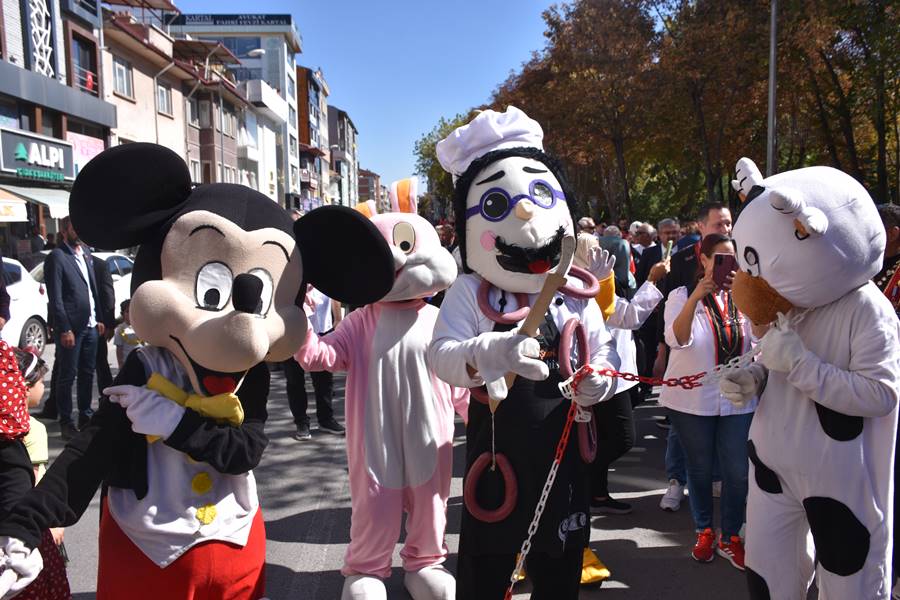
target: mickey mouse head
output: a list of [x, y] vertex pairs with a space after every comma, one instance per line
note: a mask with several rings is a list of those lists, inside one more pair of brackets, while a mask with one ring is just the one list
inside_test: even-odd
[[301, 307], [306, 281], [333, 298], [356, 304], [372, 303], [390, 290], [393, 279], [392, 255], [383, 238], [367, 219], [349, 209], [334, 206], [319, 209], [293, 223], [285, 211], [267, 197], [243, 185], [213, 184], [191, 187], [190, 174], [182, 158], [166, 148], [152, 144], [129, 144], [108, 149], [93, 159], [78, 175], [69, 201], [72, 221], [82, 240], [99, 248], [114, 249], [140, 245], [132, 277], [131, 321], [137, 335], [148, 343], [169, 349], [184, 366], [196, 391], [210, 395], [234, 390], [247, 370], [262, 361], [287, 360], [305, 340], [307, 321]]

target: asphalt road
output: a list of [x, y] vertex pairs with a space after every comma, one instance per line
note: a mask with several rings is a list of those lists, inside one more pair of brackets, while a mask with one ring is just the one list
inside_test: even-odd
[[[315, 431], [311, 441], [299, 442], [291, 438], [294, 429], [281, 372], [273, 373], [267, 430], [271, 442], [256, 473], [267, 530], [267, 593], [271, 600], [334, 600], [339, 598], [343, 579], [339, 572], [349, 536], [350, 500], [343, 438]], [[611, 494], [635, 505], [632, 515], [599, 517], [592, 519], [592, 548], [612, 571], [612, 578], [599, 588], [582, 590], [581, 599], [638, 599], [727, 598], [734, 600], [748, 598], [743, 574], [719, 557], [710, 564], [698, 564], [688, 556], [695, 537], [686, 498], [679, 513], [662, 512], [657, 505], [665, 487], [663, 460], [666, 432], [654, 425], [663, 411], [654, 403], [637, 408], [637, 446], [615, 464], [610, 477]], [[97, 565], [98, 494], [80, 521], [66, 531], [66, 545], [70, 559], [68, 573], [75, 600], [94, 599]], [[458, 542], [462, 489], [463, 425], [458, 421], [454, 473], [451, 492], [447, 541], [451, 551], [448, 568], [455, 571], [455, 553]], [[398, 544], [394, 559], [394, 573], [387, 583], [389, 599], [409, 599], [402, 584]], [[52, 460], [62, 448], [57, 426], [48, 422]], [[335, 381], [335, 407], [338, 418], [343, 419], [343, 376]], [[528, 598], [528, 586], [526, 581], [518, 586], [515, 598]]]

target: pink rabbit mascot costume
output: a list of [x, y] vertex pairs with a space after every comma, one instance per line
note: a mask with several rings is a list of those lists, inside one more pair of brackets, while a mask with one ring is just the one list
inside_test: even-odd
[[456, 263], [443, 247], [433, 226], [416, 214], [416, 179], [406, 179], [391, 185], [392, 213], [375, 215], [373, 202], [360, 206], [388, 241], [394, 256], [396, 277], [392, 290], [380, 301], [351, 312], [330, 335], [319, 338], [312, 331], [295, 357], [305, 370], [347, 371], [346, 398], [347, 447], [352, 504], [351, 540], [345, 557], [343, 599], [385, 599], [387, 594], [382, 580], [390, 576], [392, 554], [399, 537], [402, 512], [407, 512], [405, 545], [401, 552], [405, 572], [405, 586], [415, 600], [452, 600], [455, 596], [455, 580], [442, 565], [448, 553], [444, 540], [447, 500], [450, 492], [454, 409], [465, 417], [468, 404], [468, 390], [453, 388], [436, 377], [425, 358], [439, 310], [423, 300], [449, 287], [457, 275]]

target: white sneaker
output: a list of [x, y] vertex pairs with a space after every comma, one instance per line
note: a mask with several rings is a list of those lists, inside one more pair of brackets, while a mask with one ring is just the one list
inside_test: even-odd
[[722, 490], [722, 481], [712, 481], [712, 498], [721, 498]]
[[369, 575], [353, 575], [345, 578], [341, 598], [341, 600], [387, 600], [386, 589], [382, 580], [376, 577]]
[[434, 565], [415, 571], [406, 572], [404, 578], [404, 584], [413, 600], [454, 600], [456, 596], [456, 582], [452, 574], [440, 565]]
[[676, 479], [670, 479], [667, 491], [666, 491], [660, 501], [660, 508], [666, 511], [673, 512], [678, 511], [684, 496], [685, 486], [680, 484]]

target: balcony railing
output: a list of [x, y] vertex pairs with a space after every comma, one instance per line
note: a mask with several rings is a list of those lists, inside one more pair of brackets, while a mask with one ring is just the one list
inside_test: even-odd
[[73, 65], [73, 71], [72, 75], [73, 81], [73, 87], [83, 92], [99, 97], [99, 81], [97, 73], [96, 73], [78, 65]]

